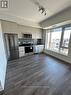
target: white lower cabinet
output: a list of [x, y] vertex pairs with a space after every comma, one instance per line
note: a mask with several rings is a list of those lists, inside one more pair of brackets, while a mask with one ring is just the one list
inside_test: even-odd
[[44, 48], [44, 45], [34, 45], [33, 48], [33, 52], [31, 53], [25, 53], [25, 47], [23, 46], [19, 46], [19, 57], [21, 57], [35, 53], [42, 53]]
[[21, 57], [25, 56], [25, 47], [24, 46], [20, 46], [19, 49], [19, 57]]
[[43, 52], [44, 46], [45, 45], [34, 45], [33, 49], [34, 53], [39, 53]]

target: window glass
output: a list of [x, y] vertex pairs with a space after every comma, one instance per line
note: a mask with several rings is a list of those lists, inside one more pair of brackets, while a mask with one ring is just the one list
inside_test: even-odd
[[[71, 26], [69, 27], [66, 26], [66, 27], [55, 28], [55, 29], [52, 29], [50, 30], [51, 31], [46, 33], [46, 43], [45, 43], [46, 49], [48, 49], [59, 52], [58, 52], [66, 55], [68, 55], [68, 50], [70, 49], [68, 47], [69, 47], [70, 35], [71, 35]], [[64, 29], [64, 30], [63, 29]], [[63, 30], [63, 31], [62, 30]]]
[[54, 32], [51, 32], [51, 38], [50, 45], [50, 49], [55, 50], [59, 51], [57, 50], [59, 50], [60, 42], [61, 39], [62, 29], [60, 28], [56, 29], [51, 30]]
[[68, 55], [68, 52], [69, 48], [68, 50], [70, 37], [71, 31], [71, 27], [66, 27], [63, 32], [64, 32], [63, 35], [63, 39], [62, 37], [63, 41], [62, 39], [62, 45], [60, 49], [60, 52], [64, 54]]
[[63, 37], [62, 47], [68, 47], [70, 38], [71, 28], [71, 27], [69, 27], [65, 28], [65, 29]]

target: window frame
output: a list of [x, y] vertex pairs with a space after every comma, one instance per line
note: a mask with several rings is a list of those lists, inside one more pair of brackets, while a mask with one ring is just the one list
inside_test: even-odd
[[[56, 28], [52, 28], [52, 29], [50, 29], [50, 31], [48, 32], [46, 31], [46, 33], [50, 33], [50, 41], [49, 41], [49, 45], [51, 43], [51, 33], [55, 31], [52, 31], [52, 29], [56, 29], [56, 28], [62, 28], [61, 39], [60, 39], [60, 46], [59, 46], [59, 49], [58, 52], [65, 55], [68, 55], [69, 54], [61, 53], [61, 49], [68, 49], [68, 51], [69, 51], [69, 44], [70, 44], [71, 34], [70, 34], [69, 44], [68, 44], [68, 47], [62, 46], [63, 43], [63, 40], [64, 38], [63, 38], [64, 37], [64, 32], [66, 27], [71, 27], [71, 24], [65, 25], [64, 26], [56, 27]], [[48, 50], [56, 51], [51, 49], [49, 47]], [[50, 46], [47, 46], [50, 47]], [[48, 37], [48, 36], [47, 37]], [[46, 46], [45, 46], [46, 47]], [[68, 53], [69, 53], [69, 52]]]
[[[61, 39], [60, 48], [69, 49], [69, 45], [68, 43], [68, 47], [62, 46], [63, 40], [65, 29], [67, 27], [71, 27], [71, 26], [63, 26], [62, 28], [62, 32]], [[69, 42], [70, 44], [70, 40], [69, 38]], [[71, 35], [71, 34], [70, 33], [70, 35]]]

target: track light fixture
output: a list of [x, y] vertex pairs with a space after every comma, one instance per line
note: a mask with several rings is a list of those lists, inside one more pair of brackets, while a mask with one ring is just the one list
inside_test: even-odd
[[38, 0], [30, 0], [38, 7], [38, 11], [45, 16], [47, 15], [46, 9], [43, 7], [44, 6], [40, 4]]
[[41, 8], [39, 5], [39, 11], [42, 15], [43, 13], [45, 17], [46, 13], [47, 15], [45, 8], [41, 6]]

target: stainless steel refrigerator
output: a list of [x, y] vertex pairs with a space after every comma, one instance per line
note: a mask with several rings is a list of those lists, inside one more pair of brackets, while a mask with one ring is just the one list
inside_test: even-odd
[[4, 34], [5, 40], [6, 52], [8, 61], [9, 60], [13, 60], [19, 58], [19, 54], [18, 45], [18, 35], [16, 34], [6, 34], [8, 33]]

